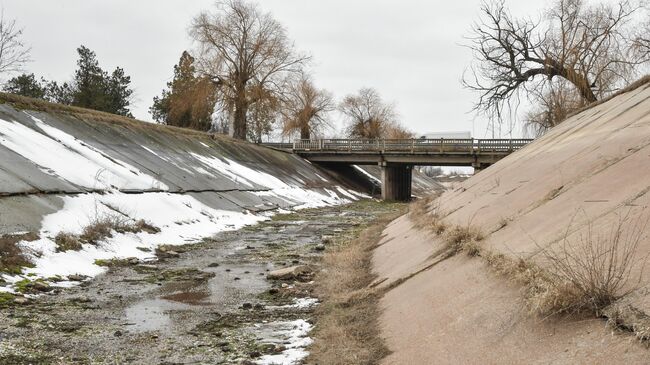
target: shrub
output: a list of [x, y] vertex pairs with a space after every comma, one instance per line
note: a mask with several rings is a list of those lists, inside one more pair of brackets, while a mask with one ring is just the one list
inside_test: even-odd
[[598, 314], [606, 307], [618, 299], [639, 288], [644, 264], [636, 275], [632, 275], [632, 270], [640, 261], [637, 257], [637, 249], [645, 230], [646, 224], [639, 221], [629, 222], [628, 217], [623, 217], [605, 233], [595, 233], [593, 227], [590, 223], [585, 233], [581, 234], [578, 240], [570, 240], [567, 231], [559, 247], [554, 250], [547, 249], [543, 251], [545, 259], [550, 263], [549, 271], [552, 276], [552, 281], [555, 286], [563, 288], [562, 292], [573, 297], [567, 305], [555, 308], [559, 312], [586, 310], [592, 311]]
[[81, 250], [82, 245], [78, 238], [74, 235], [70, 233], [64, 232], [59, 232], [55, 237], [54, 241], [56, 245], [56, 252], [63, 252], [72, 250], [77, 251]]
[[21, 274], [23, 267], [31, 267], [32, 265], [28, 258], [24, 254], [17, 243], [24, 240], [31, 241], [38, 239], [38, 235], [34, 233], [27, 233], [23, 234], [13, 234], [0, 236], [0, 272], [3, 272], [11, 274]]

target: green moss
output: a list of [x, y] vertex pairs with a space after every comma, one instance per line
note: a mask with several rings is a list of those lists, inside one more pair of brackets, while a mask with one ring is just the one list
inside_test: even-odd
[[27, 279], [23, 279], [15, 283], [14, 284], [14, 288], [17, 292], [24, 293], [28, 292], [29, 291], [29, 287], [31, 283], [31, 280]]
[[0, 305], [1, 305], [12, 302], [15, 297], [16, 296], [10, 293], [1, 292], [0, 295]]

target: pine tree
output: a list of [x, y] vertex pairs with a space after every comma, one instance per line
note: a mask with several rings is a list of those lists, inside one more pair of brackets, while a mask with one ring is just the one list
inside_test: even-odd
[[45, 99], [47, 90], [47, 83], [44, 79], [38, 80], [33, 73], [31, 74], [23, 74], [8, 80], [3, 89], [5, 92], [29, 97]]
[[55, 82], [47, 83], [47, 98], [55, 102], [102, 111], [125, 116], [132, 117], [129, 107], [133, 91], [130, 87], [130, 76], [127, 76], [122, 68], [118, 67], [110, 75], [100, 67], [95, 52], [82, 45], [77, 50], [79, 57], [73, 79], [70, 83], [64, 83], [60, 85]]

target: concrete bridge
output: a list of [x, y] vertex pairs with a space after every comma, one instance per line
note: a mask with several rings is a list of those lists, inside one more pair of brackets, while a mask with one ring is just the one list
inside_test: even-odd
[[381, 165], [382, 198], [386, 200], [408, 200], [411, 196], [411, 186], [412, 168], [417, 165], [446, 166], [471, 166], [478, 170], [485, 168], [532, 141], [531, 139], [379, 139], [375, 140], [365, 139], [319, 139], [315, 140], [297, 140], [291, 143], [263, 143], [268, 147], [290, 151], [312, 162], [333, 164], [368, 165]]

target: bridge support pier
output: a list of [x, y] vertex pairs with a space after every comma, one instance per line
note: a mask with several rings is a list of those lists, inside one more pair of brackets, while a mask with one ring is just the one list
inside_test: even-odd
[[411, 197], [412, 165], [395, 165], [384, 163], [380, 164], [381, 168], [382, 200], [393, 201], [409, 201]]

